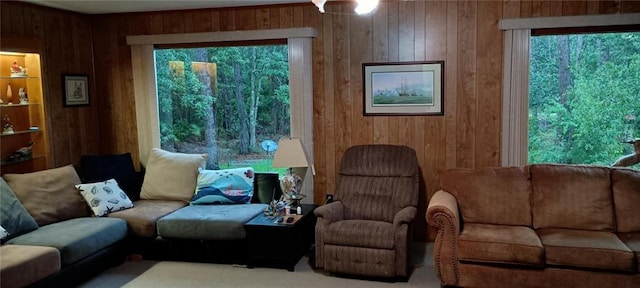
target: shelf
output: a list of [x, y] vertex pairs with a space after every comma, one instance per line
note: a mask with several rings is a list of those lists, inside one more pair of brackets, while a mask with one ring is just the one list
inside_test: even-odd
[[0, 76], [0, 79], [12, 80], [13, 79], [39, 79], [39, 77], [33, 76]]
[[5, 133], [0, 134], [0, 136], [4, 137], [9, 136], [19, 135], [21, 134], [34, 133], [41, 132], [41, 129], [36, 129], [38, 130], [26, 130], [14, 131], [14, 133], [9, 133], [5, 134]]
[[1, 160], [0, 162], [0, 166], [4, 166], [17, 164], [22, 163], [39, 159], [43, 159], [46, 157], [42, 156], [36, 156], [38, 157], [33, 157], [29, 159], [27, 159], [16, 161], [8, 162], [4, 160]]
[[26, 104], [10, 104], [12, 105], [6, 104], [0, 104], [0, 107], [3, 108], [17, 107], [21, 107], [33, 105], [41, 105], [38, 103], [30, 103]]

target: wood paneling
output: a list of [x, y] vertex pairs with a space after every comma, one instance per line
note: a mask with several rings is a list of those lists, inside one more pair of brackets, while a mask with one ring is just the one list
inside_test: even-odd
[[[595, 1], [504, 0], [500, 1], [390, 1], [381, 2], [380, 7], [370, 16], [359, 16], [352, 13], [353, 2], [331, 1], [325, 7], [328, 13], [320, 14], [312, 4], [285, 5], [256, 7], [87, 16], [24, 4], [2, 1], [2, 34], [34, 36], [46, 43], [42, 56], [48, 113], [51, 117], [52, 153], [55, 167], [70, 163], [77, 164], [81, 153], [113, 153], [132, 152], [137, 162], [138, 158], [136, 119], [132, 95], [131, 51], [124, 41], [127, 35], [302, 27], [314, 27], [319, 34], [313, 41], [314, 113], [315, 203], [323, 203], [325, 193], [333, 193], [337, 168], [343, 151], [350, 145], [369, 143], [405, 144], [417, 150], [424, 180], [419, 220], [424, 219], [424, 208], [430, 196], [439, 189], [438, 174], [451, 167], [479, 167], [499, 165], [502, 73], [502, 32], [496, 28], [499, 19], [508, 18], [640, 12], [638, 1], [605, 0]], [[445, 60], [445, 116], [409, 117], [363, 117], [362, 112], [362, 85], [361, 62], [422, 61], [427, 60]], [[60, 76], [64, 72], [88, 74], [94, 83], [90, 86], [91, 106], [82, 108], [62, 108]], [[416, 232], [418, 239], [426, 238], [426, 225], [421, 221]]]

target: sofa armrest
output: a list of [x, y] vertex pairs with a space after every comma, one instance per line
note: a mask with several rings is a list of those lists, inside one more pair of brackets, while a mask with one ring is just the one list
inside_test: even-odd
[[433, 254], [436, 273], [442, 284], [445, 285], [459, 286], [459, 280], [457, 246], [457, 242], [460, 231], [460, 222], [458, 206], [456, 199], [453, 195], [445, 191], [441, 190], [434, 194], [430, 201], [427, 209], [426, 218], [428, 224], [437, 229], [436, 238], [434, 244], [434, 249]]
[[414, 219], [416, 214], [417, 214], [417, 208], [412, 206], [407, 206], [409, 207], [405, 207], [398, 212], [394, 217], [393, 221], [393, 225], [397, 227], [403, 224], [409, 224]]

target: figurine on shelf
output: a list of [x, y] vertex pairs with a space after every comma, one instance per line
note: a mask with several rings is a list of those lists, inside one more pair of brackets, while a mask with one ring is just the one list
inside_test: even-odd
[[14, 60], [10, 68], [11, 76], [12, 77], [23, 77], [27, 76], [27, 70], [18, 64], [17, 60]]
[[8, 115], [5, 115], [2, 120], [3, 130], [2, 129], [2, 134], [12, 134], [14, 133], [13, 126], [11, 123], [9, 118]]
[[8, 105], [14, 104], [12, 102], [12, 94], [11, 83], [8, 83], [7, 91], [6, 95], [7, 94]]
[[28, 101], [27, 94], [24, 87], [20, 87], [19, 89], [19, 93], [18, 93], [20, 101], [20, 104], [28, 104]]
[[6, 163], [7, 162], [14, 162], [32, 159], [32, 150], [34, 143], [33, 141], [30, 141], [27, 146], [19, 148], [19, 149], [15, 151], [10, 155], [5, 158]]

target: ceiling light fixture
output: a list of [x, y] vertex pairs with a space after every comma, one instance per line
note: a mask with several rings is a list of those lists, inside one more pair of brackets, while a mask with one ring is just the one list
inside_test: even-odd
[[[357, 7], [356, 5], [355, 12], [359, 15], [366, 14], [371, 12], [378, 6], [379, 2], [379, 0], [355, 0], [357, 3]], [[324, 4], [328, 1], [326, 0], [311, 0], [312, 3], [317, 7], [321, 13], [325, 12], [324, 8]]]
[[371, 12], [378, 6], [379, 0], [356, 0], [357, 4], [359, 5], [355, 8], [355, 12], [360, 15], [369, 13]]

